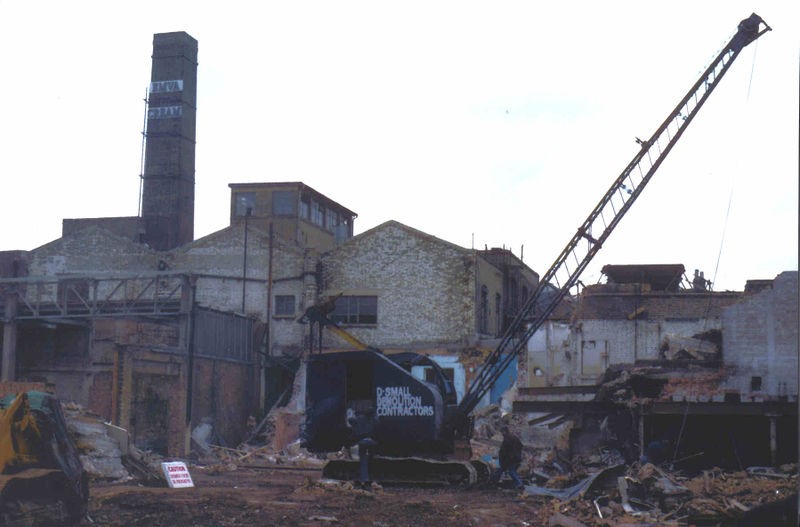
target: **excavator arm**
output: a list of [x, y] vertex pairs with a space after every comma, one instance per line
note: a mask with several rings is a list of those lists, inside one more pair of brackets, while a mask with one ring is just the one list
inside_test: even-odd
[[576, 283], [579, 277], [625, 214], [633, 204], [744, 47], [772, 29], [754, 12], [750, 17], [741, 21], [735, 34], [648, 140], [637, 139], [640, 149], [591, 212], [541, 279], [537, 287], [504, 333], [498, 346], [487, 358], [463, 398], [456, 413], [454, 427], [457, 437], [469, 435], [468, 416], [509, 365], [525, 348], [530, 337], [541, 327], [548, 317]]

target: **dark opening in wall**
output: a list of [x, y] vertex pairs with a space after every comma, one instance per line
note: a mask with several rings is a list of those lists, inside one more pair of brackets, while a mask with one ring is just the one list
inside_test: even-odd
[[751, 378], [751, 391], [760, 391], [762, 388], [762, 378], [759, 376], [754, 376], [752, 377]]
[[[762, 416], [726, 415], [665, 415], [652, 417], [646, 424], [645, 444], [657, 439], [667, 439], [671, 446], [667, 462], [674, 461], [676, 469], [691, 473], [714, 465], [727, 470], [740, 470], [752, 466], [771, 466], [770, 435], [770, 418]], [[776, 464], [797, 462], [797, 419], [793, 416], [776, 417]]]

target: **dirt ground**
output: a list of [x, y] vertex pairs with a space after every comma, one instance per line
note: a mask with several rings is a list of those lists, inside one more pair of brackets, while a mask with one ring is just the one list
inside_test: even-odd
[[544, 500], [523, 498], [515, 491], [498, 489], [472, 490], [412, 489], [401, 488], [361, 490], [349, 484], [320, 482], [320, 471], [277, 470], [246, 468], [214, 474], [194, 467], [191, 471], [196, 488], [182, 489], [152, 488], [128, 485], [92, 486], [89, 515], [95, 525], [110, 526], [297, 526], [316, 525], [393, 527], [410, 526], [443, 526], [546, 525], [547, 514], [542, 511]]
[[547, 525], [551, 510], [547, 509], [547, 498], [524, 498], [517, 491], [500, 489], [479, 489], [473, 490], [441, 489], [379, 488], [363, 490], [346, 483], [324, 482], [318, 470], [272, 470], [247, 467], [216, 473], [198, 468], [190, 468], [196, 488], [182, 489], [155, 488], [130, 485], [94, 485], [91, 490], [89, 515], [94, 525], [114, 527], [129, 526], [326, 526], [392, 527], [415, 526], [530, 526]]
[[[539, 496], [525, 496], [511, 489], [450, 489], [378, 488], [363, 490], [346, 483], [322, 480], [320, 470], [241, 467], [232, 470], [215, 467], [189, 467], [196, 487], [185, 489], [148, 487], [131, 484], [93, 484], [91, 493], [88, 525], [115, 527], [130, 526], [220, 526], [354, 526], [365, 527], [478, 526], [485, 527], [504, 526], [530, 527], [562, 525], [566, 526], [681, 525], [695, 524], [688, 522], [641, 523], [641, 518], [617, 514], [611, 517], [608, 509], [603, 520], [596, 514], [592, 500], [579, 499], [566, 502]], [[788, 496], [794, 491], [795, 482], [759, 480], [752, 490], [738, 493], [740, 501], [750, 503]], [[718, 518], [702, 525], [733, 525], [732, 517], [723, 522]]]

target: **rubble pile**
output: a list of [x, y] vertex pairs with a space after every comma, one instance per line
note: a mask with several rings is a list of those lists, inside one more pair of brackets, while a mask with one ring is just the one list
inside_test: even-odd
[[[761, 509], [772, 508], [771, 515], [796, 515], [797, 493], [797, 465], [787, 465], [775, 470], [759, 467], [737, 472], [726, 472], [716, 467], [691, 478], [667, 471], [650, 463], [641, 466], [636, 463], [628, 466], [619, 465], [608, 467], [576, 483], [573, 478], [562, 475], [551, 478], [545, 487], [527, 486], [524, 494], [528, 497], [548, 496], [557, 499], [552, 503], [554, 511], [550, 525], [579, 526], [635, 525], [639, 526], [720, 525], [737, 525], [750, 515], [764, 514]], [[778, 521], [761, 523], [741, 523], [741, 525], [784, 525]]]
[[500, 406], [495, 404], [475, 411], [474, 414], [475, 421], [473, 438], [480, 440], [503, 440], [500, 431], [503, 426], [507, 426], [515, 435], [520, 436], [526, 425], [525, 417], [520, 414], [513, 414], [502, 410]]
[[76, 445], [83, 466], [92, 482], [105, 483], [124, 483], [135, 479], [139, 484], [162, 486], [166, 483], [161, 468], [162, 457], [155, 453], [141, 450], [129, 443], [127, 431], [109, 424], [96, 415], [74, 402], [62, 403], [68, 430]]
[[298, 440], [277, 451], [271, 444], [256, 446], [244, 444], [237, 448], [233, 448], [211, 445], [211, 449], [214, 454], [214, 460], [206, 460], [211, 465], [224, 465], [229, 470], [234, 470], [239, 466], [258, 466], [263, 467], [268, 465], [301, 468], [321, 468], [327, 459], [321, 459], [300, 446], [300, 441]]
[[93, 415], [80, 406], [74, 403], [61, 404], [67, 424], [68, 430], [78, 449], [81, 462], [92, 481], [125, 482], [133, 478], [122, 462], [122, 454], [119, 443], [108, 435], [107, 428], [104, 422], [98, 417]]
[[697, 401], [724, 401], [724, 391], [721, 387], [728, 374], [724, 369], [704, 370], [698, 370], [688, 369], [679, 376], [671, 376], [662, 390], [662, 399]]
[[610, 401], [632, 405], [640, 404], [649, 401], [669, 400], [678, 401], [723, 401], [725, 394], [721, 387], [730, 374], [727, 368], [707, 368], [700, 365], [678, 368], [666, 366], [655, 366], [620, 364], [608, 369], [601, 380], [599, 387], [594, 399], [598, 401]]

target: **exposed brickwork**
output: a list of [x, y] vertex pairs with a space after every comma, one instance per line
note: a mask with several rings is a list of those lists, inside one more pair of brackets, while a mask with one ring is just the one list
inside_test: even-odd
[[60, 274], [93, 275], [99, 272], [105, 273], [130, 274], [140, 272], [156, 272], [159, 258], [158, 254], [145, 246], [115, 235], [106, 230], [93, 226], [61, 238], [29, 252], [29, 275], [52, 277]]
[[730, 390], [742, 393], [751, 393], [751, 377], [761, 377], [762, 388], [759, 393], [774, 396], [798, 395], [798, 274], [796, 270], [782, 273], [775, 278], [771, 289], [765, 289], [748, 297], [723, 312], [723, 354], [726, 363], [736, 367], [736, 374], [729, 379], [727, 386]]
[[584, 320], [593, 319], [610, 320], [614, 319], [627, 320], [630, 315], [639, 309], [643, 310], [640, 319], [695, 318], [699, 319], [719, 317], [722, 309], [735, 303], [742, 297], [742, 293], [706, 293], [684, 292], [679, 293], [645, 292], [638, 294], [631, 292], [619, 292], [593, 293], [593, 288], [587, 288], [580, 301], [577, 317]]
[[[196, 286], [196, 302], [200, 305], [223, 311], [242, 312], [242, 277], [244, 273], [244, 223], [239, 223], [203, 238], [174, 251], [169, 256], [169, 267], [178, 270], [189, 270], [200, 275]], [[314, 275], [316, 256], [313, 251], [303, 250], [275, 236], [272, 245], [271, 297], [279, 295], [293, 295], [296, 300], [296, 316], [301, 315], [307, 305], [309, 291], [312, 297], [316, 297], [316, 287]], [[268, 308], [269, 268], [269, 236], [253, 226], [248, 226], [246, 285], [244, 293], [246, 314], [266, 321]], [[296, 317], [276, 318], [272, 316], [272, 333], [273, 355], [296, 354], [304, 335], [304, 327], [294, 321]]]
[[200, 423], [203, 418], [211, 419], [217, 433], [230, 445], [235, 445], [242, 441], [248, 414], [253, 411], [251, 403], [256, 396], [254, 370], [251, 366], [228, 362], [196, 359], [193, 380], [195, 387], [192, 409], [193, 423]]
[[430, 343], [467, 343], [475, 336], [475, 257], [472, 252], [395, 222], [388, 222], [356, 237], [323, 256], [321, 261], [323, 292], [335, 294], [342, 292], [347, 295], [374, 295], [378, 297], [378, 324], [373, 327], [349, 327], [348, 330], [364, 341], [379, 347], [424, 345]]
[[112, 397], [113, 389], [113, 372], [109, 370], [97, 372], [92, 376], [92, 382], [89, 388], [87, 407], [104, 420], [112, 422], [113, 413], [112, 406], [115, 399]]

